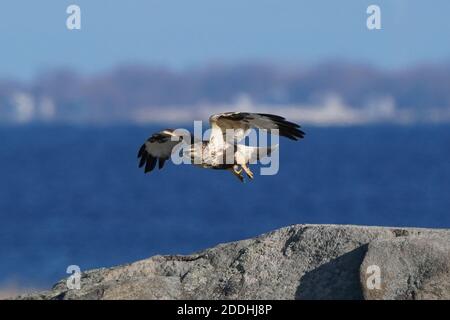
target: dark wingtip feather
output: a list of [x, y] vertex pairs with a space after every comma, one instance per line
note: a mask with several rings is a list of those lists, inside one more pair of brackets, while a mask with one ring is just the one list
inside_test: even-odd
[[142, 168], [145, 164], [144, 172], [147, 173], [153, 171], [156, 166], [157, 163], [160, 170], [161, 169], [162, 169], [165, 163], [165, 161], [169, 158], [158, 158], [153, 156], [149, 153], [147, 151], [145, 148], [145, 145], [139, 150], [138, 157], [140, 157], [139, 168]]
[[147, 173], [151, 171], [155, 168], [157, 160], [158, 159], [152, 156], [150, 154], [149, 157], [148, 156], [147, 161], [144, 172]]
[[278, 121], [282, 121], [286, 119], [284, 117], [272, 114], [261, 113], [257, 113], [258, 115], [266, 117], [272, 119], [270, 120]]
[[141, 159], [139, 162], [139, 168], [142, 168], [147, 161], [147, 157], [150, 155], [145, 151], [145, 147], [142, 151], [142, 147], [140, 151], [139, 149], [139, 153], [138, 158], [142, 158]]
[[136, 157], [141, 158], [145, 151], [146, 146], [144, 143], [139, 150], [138, 155], [138, 156]]
[[146, 162], [146, 158], [142, 157], [144, 158], [141, 158], [140, 162], [138, 167], [141, 168], [143, 167]]
[[303, 139], [305, 134], [301, 129], [300, 131], [300, 125], [288, 121], [282, 120], [278, 120], [273, 122], [278, 126], [280, 135], [296, 141], [299, 139]]
[[286, 120], [284, 117], [272, 114], [260, 113], [258, 113], [258, 115], [266, 117], [273, 121], [277, 126], [278, 126], [280, 135], [285, 137], [289, 139], [297, 141], [299, 139], [303, 139], [305, 134], [302, 130], [300, 130], [301, 126], [295, 123]]
[[162, 169], [166, 160], [168, 159], [164, 158], [159, 158], [158, 166], [160, 170], [161, 169]]

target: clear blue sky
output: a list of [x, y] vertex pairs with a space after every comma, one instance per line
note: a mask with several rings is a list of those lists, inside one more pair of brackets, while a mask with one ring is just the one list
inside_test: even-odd
[[[332, 59], [344, 58], [350, 61], [366, 62], [385, 67], [403, 67], [419, 62], [450, 61], [450, 1], [446, 0], [327, 0], [154, 0], [130, 0], [126, 1], [98, 0], [41, 0], [37, 1], [21, 0], [2, 0], [0, 7], [0, 77], [28, 78], [39, 72], [56, 67], [71, 67], [85, 74], [105, 70], [121, 63], [146, 63], [166, 65], [176, 68], [199, 66], [215, 62], [267, 61], [279, 63], [298, 63], [307, 64]], [[382, 11], [382, 31], [368, 31], [366, 27], [366, 9], [369, 4], [379, 4]], [[66, 29], [66, 7], [70, 4], [78, 4], [82, 11], [82, 31], [70, 31]]]

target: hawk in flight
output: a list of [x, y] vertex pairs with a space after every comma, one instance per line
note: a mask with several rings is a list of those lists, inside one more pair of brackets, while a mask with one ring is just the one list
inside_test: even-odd
[[[195, 141], [192, 137], [188, 141], [187, 156], [191, 158], [193, 164], [205, 168], [229, 170], [242, 182], [244, 181], [242, 170], [251, 180], [254, 176], [248, 165], [270, 153], [277, 146], [265, 147], [255, 147], [238, 144], [254, 129], [276, 130], [271, 132], [293, 140], [302, 139], [305, 134], [297, 124], [288, 121], [281, 116], [269, 114], [241, 112], [228, 112], [212, 115], [209, 119], [211, 133], [208, 141]], [[139, 167], [145, 167], [145, 173], [152, 171], [158, 163], [159, 169], [163, 168], [165, 161], [169, 159], [184, 136], [173, 129], [166, 129], [152, 135], [141, 147], [138, 153]]]

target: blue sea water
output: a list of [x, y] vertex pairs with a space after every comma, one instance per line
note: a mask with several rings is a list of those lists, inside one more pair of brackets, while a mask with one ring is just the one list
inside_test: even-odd
[[0, 128], [0, 285], [13, 281], [23, 286], [48, 286], [66, 275], [67, 265], [77, 264], [83, 269], [116, 265], [145, 258], [155, 254], [188, 253], [221, 243], [251, 237], [279, 227], [300, 223], [326, 223], [449, 228], [450, 224], [450, 126], [378, 126], [335, 128], [305, 128], [308, 136], [301, 142], [280, 139], [280, 172], [274, 176], [257, 176], [254, 181], [242, 184], [228, 172], [200, 169], [195, 167], [167, 165], [163, 170], [146, 175], [137, 166], [137, 150], [146, 138], [159, 127], [116, 126], [112, 127], [25, 126]]

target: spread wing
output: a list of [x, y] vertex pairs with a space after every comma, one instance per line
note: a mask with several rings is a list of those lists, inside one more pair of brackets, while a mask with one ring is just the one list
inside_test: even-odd
[[228, 112], [214, 115], [209, 118], [212, 131], [210, 140], [216, 140], [227, 141], [226, 136], [226, 130], [231, 129], [235, 130], [232, 136], [234, 138], [234, 142], [238, 142], [247, 136], [251, 129], [267, 129], [265, 130], [278, 129], [280, 136], [286, 137], [292, 140], [297, 140], [304, 137], [305, 133], [301, 130], [299, 125], [288, 121], [284, 118], [277, 115], [257, 113], [239, 112]]
[[158, 161], [159, 169], [163, 168], [165, 161], [171, 156], [173, 148], [181, 141], [172, 141], [173, 134], [173, 130], [167, 129], [152, 135], [141, 147], [138, 154], [138, 158], [140, 158], [139, 166], [141, 169], [145, 164], [145, 173], [152, 171], [155, 167]]

